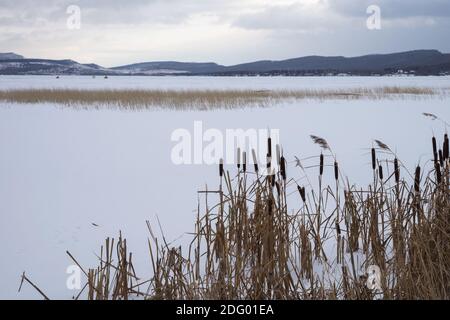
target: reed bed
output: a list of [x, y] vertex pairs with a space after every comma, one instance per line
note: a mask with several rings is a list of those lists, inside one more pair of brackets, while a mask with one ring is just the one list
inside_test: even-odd
[[[315, 136], [310, 137], [322, 150], [313, 168], [305, 169], [300, 158], [292, 169], [303, 173], [302, 179], [289, 179], [288, 164], [279, 146], [272, 146], [268, 139], [268, 161], [263, 166], [248, 162], [245, 154], [235, 168], [227, 170], [222, 163], [218, 167], [218, 189], [199, 191], [201, 198], [190, 245], [186, 248], [170, 246], [162, 235], [159, 239], [148, 222], [149, 239], [147, 244], [152, 277], [146, 280], [139, 279], [134, 270], [132, 256], [127, 247], [126, 241], [120, 234], [118, 241], [108, 238], [100, 250], [98, 267], [83, 271], [87, 279], [86, 285], [76, 298], [101, 299], [374, 299], [450, 299], [450, 176], [449, 139], [446, 133], [441, 141], [436, 136], [431, 139], [432, 152], [429, 161], [409, 172], [388, 145], [376, 139], [368, 155], [373, 182], [364, 188], [359, 188], [342, 177], [339, 162], [325, 139]], [[317, 173], [317, 183], [308, 177], [311, 169]], [[333, 181], [325, 186], [325, 180]], [[76, 264], [81, 265], [69, 254]]]
[[[285, 159], [280, 145], [273, 146], [270, 137], [267, 142], [267, 164], [246, 162], [251, 158], [242, 153], [235, 168], [225, 168], [221, 162], [218, 169], [218, 189], [199, 191], [199, 204], [190, 244], [185, 248], [168, 244], [164, 236], [158, 237], [147, 220], [149, 266], [152, 276], [148, 279], [141, 279], [135, 272], [132, 253], [128, 249], [126, 239], [120, 234], [118, 240], [108, 238], [100, 249], [98, 267], [86, 269], [68, 252], [69, 257], [81, 268], [87, 281], [76, 297], [96, 300], [115, 299], [250, 299], [450, 299], [450, 171], [449, 138], [447, 132], [441, 137], [430, 138], [431, 152], [427, 161], [410, 172], [389, 146], [376, 139], [367, 156], [372, 183], [363, 189], [353, 185], [342, 175], [339, 161], [326, 139], [311, 135], [312, 141], [323, 151], [312, 160], [318, 161], [312, 168], [303, 166], [304, 159], [296, 159], [293, 166]], [[23, 274], [22, 281], [30, 284], [47, 299], [46, 295]], [[302, 174], [300, 179], [290, 178], [288, 170]], [[435, 120], [439, 118], [432, 114], [423, 114]], [[310, 178], [312, 169], [317, 179]]]
[[0, 91], [0, 101], [11, 103], [32, 104], [51, 103], [73, 108], [88, 109], [101, 109], [105, 108], [129, 110], [171, 109], [180, 110], [204, 110], [241, 108], [246, 106], [261, 107], [267, 107], [282, 101], [295, 101], [311, 99], [318, 100], [350, 100], [367, 99], [371, 100], [388, 99], [403, 99], [407, 98], [422, 99], [434, 97], [442, 97], [448, 95], [448, 90], [416, 87], [376, 87], [374, 88], [328, 89], [279, 90], [127, 90], [123, 89], [109, 90], [47, 89], [27, 89]]

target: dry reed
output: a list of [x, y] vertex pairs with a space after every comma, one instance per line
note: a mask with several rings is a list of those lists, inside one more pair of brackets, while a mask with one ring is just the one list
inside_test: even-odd
[[[288, 177], [286, 160], [280, 146], [276, 146], [276, 164], [274, 169], [270, 161], [272, 154], [272, 140], [268, 138], [267, 151], [269, 175], [262, 175], [255, 160], [254, 172], [248, 172], [246, 153], [238, 152], [238, 171], [233, 177], [220, 161], [218, 176], [220, 182], [218, 190], [199, 191], [205, 198], [204, 208], [199, 205], [192, 240], [187, 249], [171, 247], [162, 236], [162, 241], [156, 237], [148, 221], [147, 226], [149, 233], [148, 246], [152, 275], [149, 280], [141, 280], [136, 274], [126, 241], [120, 233], [117, 243], [109, 237], [100, 250], [98, 267], [85, 270], [68, 251], [69, 256], [82, 270], [88, 281], [76, 298], [99, 299], [331, 299], [450, 299], [450, 173], [449, 138], [445, 133], [440, 150], [437, 137], [432, 137], [430, 161], [416, 167], [414, 175], [401, 176], [401, 172], [408, 172], [391, 148], [380, 140], [375, 140], [370, 152], [372, 182], [365, 188], [359, 188], [342, 178], [338, 162], [326, 139], [311, 135], [314, 143], [321, 147], [322, 151], [318, 160], [318, 186], [314, 187], [297, 157], [297, 166], [308, 183], [303, 185]], [[324, 166], [333, 166], [333, 186], [323, 186]], [[47, 300], [46, 295], [23, 275], [22, 279], [34, 287]], [[210, 197], [217, 197], [214, 206], [209, 205]], [[293, 203], [287, 199], [297, 193], [297, 199]], [[252, 149], [252, 156], [256, 161], [256, 153]], [[329, 155], [334, 160], [326, 164]], [[373, 269], [379, 273], [373, 279]]]
[[[413, 178], [400, 176], [401, 163], [391, 151], [384, 160], [378, 157], [377, 153], [384, 156], [389, 147], [377, 140], [378, 148], [371, 148], [373, 182], [364, 190], [340, 180], [340, 169], [333, 155], [335, 188], [322, 187], [323, 166], [326, 160], [322, 152], [319, 161], [319, 187], [315, 190], [311, 184], [301, 185], [287, 177], [285, 160], [280, 151], [280, 160], [273, 175], [265, 176], [258, 173], [258, 166], [255, 173], [246, 172], [246, 156], [233, 179], [221, 162], [219, 166], [220, 186], [218, 190], [200, 192], [205, 198], [205, 209], [199, 209], [191, 243], [186, 252], [180, 247], [172, 247], [157, 238], [148, 221], [149, 234], [148, 247], [153, 277], [145, 281], [140, 280], [134, 272], [132, 257], [121, 234], [116, 246], [113, 239], [108, 239], [100, 251], [99, 266], [84, 272], [88, 280], [83, 291], [87, 299], [125, 299], [141, 297], [147, 299], [420, 299], [450, 299], [450, 160], [447, 152], [429, 168], [418, 166]], [[372, 266], [376, 266], [379, 271], [377, 287], [367, 286]], [[297, 209], [288, 208], [288, 197], [298, 191]], [[208, 201], [211, 196], [219, 196], [218, 204], [210, 208]], [[328, 142], [313, 140], [329, 150]], [[268, 156], [271, 156], [271, 141], [268, 141]], [[444, 149], [449, 140], [446, 134], [443, 144]], [[435, 137], [432, 148], [438, 143]]]
[[368, 99], [372, 100], [385, 99], [403, 99], [407, 97], [418, 99], [434, 97], [440, 97], [448, 95], [448, 90], [416, 87], [377, 87], [375, 88], [326, 89], [278, 90], [170, 90], [110, 89], [94, 90], [68, 89], [18, 89], [0, 91], [0, 101], [11, 103], [31, 104], [48, 103], [61, 105], [66, 107], [86, 109], [118, 108], [125, 110], [169, 109], [182, 110], [204, 110], [241, 108], [246, 106], [267, 107], [275, 103], [285, 101], [295, 101], [308, 99], [321, 100], [351, 100]]

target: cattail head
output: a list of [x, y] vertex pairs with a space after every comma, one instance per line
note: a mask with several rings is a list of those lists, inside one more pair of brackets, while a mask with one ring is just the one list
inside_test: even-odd
[[443, 152], [444, 160], [449, 159], [449, 141], [448, 134], [446, 134], [444, 135], [444, 139]]
[[420, 190], [420, 176], [421, 170], [420, 166], [417, 166], [415, 171], [414, 188], [416, 192], [419, 192]]
[[258, 165], [258, 161], [255, 150], [253, 148], [252, 150], [252, 155], [254, 166], [255, 171], [257, 174], [259, 170]]
[[396, 157], [394, 160], [394, 170], [395, 180], [398, 185], [400, 178], [400, 170], [398, 162], [398, 160]]
[[341, 231], [339, 223], [336, 221], [335, 225], [337, 234], [338, 236], [341, 235]]
[[286, 161], [284, 157], [282, 156], [281, 155], [280, 164], [280, 173], [284, 181], [285, 179], [286, 181]]
[[271, 174], [273, 175], [270, 175], [270, 180], [272, 188], [275, 186], [276, 178], [275, 174]]
[[271, 167], [271, 155], [268, 153], [266, 157], [267, 161], [267, 169], [270, 169]]
[[320, 159], [319, 172], [321, 176], [323, 175], [324, 165], [324, 157], [322, 153], [320, 155]]
[[243, 172], [245, 173], [247, 168], [247, 157], [246, 152], [243, 152], [242, 157], [243, 155], [242, 160], [243, 160], [242, 164], [243, 168]]
[[224, 171], [223, 163], [223, 159], [220, 159], [219, 166], [219, 173], [220, 177], [223, 177]]
[[305, 188], [303, 187], [301, 187], [297, 185], [297, 189], [298, 189], [300, 195], [303, 202], [306, 202], [306, 197]]
[[439, 156], [439, 162], [442, 168], [443, 166], [444, 168], [444, 162], [443, 153], [441, 149], [440, 148], [438, 152]]
[[378, 168], [379, 178], [381, 180], [383, 180], [383, 168], [380, 164]]
[[241, 164], [241, 150], [238, 146], [237, 151], [237, 155], [236, 155], [237, 157], [236, 159], [237, 163], [237, 167], [239, 171]]
[[267, 141], [268, 145], [268, 157], [272, 157], [272, 140], [270, 136], [269, 137]]
[[334, 165], [334, 170], [335, 180], [338, 180], [339, 176], [339, 171], [338, 164], [335, 160]]
[[375, 170], [376, 168], [376, 153], [375, 148], [372, 148], [371, 151], [372, 165], [372, 169]]
[[439, 165], [436, 161], [435, 165], [436, 181], [439, 185], [440, 184], [442, 179], [441, 170]]
[[432, 140], [432, 144], [434, 159], [435, 162], [437, 162], [437, 144], [436, 139], [433, 135]]

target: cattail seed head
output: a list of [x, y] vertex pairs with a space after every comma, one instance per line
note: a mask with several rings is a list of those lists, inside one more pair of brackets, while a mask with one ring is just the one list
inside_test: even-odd
[[338, 180], [339, 176], [339, 173], [338, 164], [335, 160], [334, 165], [334, 170], [335, 180]]
[[380, 164], [378, 170], [380, 180], [383, 180], [383, 168]]
[[301, 187], [297, 185], [297, 189], [298, 189], [300, 195], [303, 202], [306, 202], [306, 197], [305, 188], [303, 187]]
[[437, 144], [436, 139], [433, 135], [432, 140], [432, 144], [434, 159], [435, 162], [437, 162]]
[[243, 164], [242, 162], [243, 167], [243, 171], [244, 173], [246, 172], [247, 164], [247, 157], [246, 152], [243, 152]]
[[319, 168], [320, 166], [319, 172], [321, 176], [323, 175], [324, 165], [324, 157], [322, 153], [321, 152], [320, 159], [320, 164]]
[[395, 180], [398, 185], [400, 178], [400, 170], [397, 158], [395, 158], [394, 161], [394, 168]]
[[375, 170], [376, 168], [376, 153], [375, 148], [372, 148], [371, 151], [372, 165], [372, 169]]
[[271, 137], [269, 137], [267, 142], [268, 144], [268, 157], [272, 157], [272, 141]]
[[443, 152], [444, 160], [449, 159], [449, 141], [448, 134], [446, 134], [444, 135], [444, 139]]
[[219, 166], [219, 173], [220, 177], [223, 177], [224, 171], [223, 163], [223, 159], [220, 159]]
[[435, 167], [436, 179], [437, 183], [440, 184], [442, 179], [441, 171], [440, 167], [438, 163], [435, 163]]
[[238, 146], [237, 150], [236, 161], [238, 170], [240, 169], [241, 163], [241, 150]]
[[443, 166], [444, 168], [444, 162], [443, 153], [441, 149], [440, 148], [438, 152], [439, 156], [439, 162], [442, 168]]
[[415, 171], [414, 188], [416, 192], [419, 192], [420, 190], [420, 176], [421, 170], [420, 166], [417, 166], [416, 170]]
[[252, 155], [254, 166], [255, 171], [257, 174], [259, 170], [258, 165], [258, 160], [256, 154], [256, 152], [253, 148], [252, 151]]
[[284, 157], [282, 156], [281, 155], [280, 164], [280, 172], [283, 179], [284, 180], [286, 180], [286, 161]]

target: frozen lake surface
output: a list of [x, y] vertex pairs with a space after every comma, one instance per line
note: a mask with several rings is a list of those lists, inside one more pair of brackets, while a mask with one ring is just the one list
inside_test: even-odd
[[[73, 263], [64, 251], [69, 250], [85, 268], [96, 266], [96, 253], [107, 236], [117, 236], [120, 229], [128, 240], [128, 246], [134, 254], [138, 275], [151, 268], [147, 251], [145, 219], [156, 225], [158, 216], [168, 240], [173, 240], [193, 229], [198, 190], [218, 187], [217, 165], [175, 165], [171, 160], [171, 151], [175, 144], [170, 138], [173, 131], [182, 127], [193, 132], [194, 121], [202, 121], [205, 129], [279, 129], [281, 141], [288, 161], [319, 154], [319, 148], [311, 142], [309, 135], [314, 134], [326, 138], [337, 155], [341, 167], [350, 180], [364, 185], [370, 181], [370, 157], [368, 153], [374, 139], [379, 139], [388, 144], [409, 168], [429, 160], [432, 131], [440, 138], [445, 129], [444, 124], [422, 117], [422, 112], [434, 113], [449, 122], [450, 118], [450, 99], [433, 98], [377, 101], [305, 101], [289, 104], [276, 105], [272, 108], [208, 111], [152, 111], [138, 112], [106, 110], [75, 110], [47, 105], [26, 105], [0, 104], [0, 240], [3, 246], [0, 268], [0, 298], [41, 298], [33, 289], [25, 284], [22, 293], [17, 292], [23, 270], [51, 298], [70, 298], [78, 292], [66, 289], [66, 268]], [[0, 76], [0, 90], [19, 88], [72, 88], [95, 89], [101, 88], [216, 89], [286, 89], [397, 86], [450, 87], [450, 77], [333, 77], [293, 78], [123, 77], [98, 78], [84, 77]], [[299, 175], [292, 163], [287, 173], [294, 177]], [[190, 237], [184, 236], [175, 243], [185, 243]], [[309, 176], [316, 178], [314, 169]]]
[[279, 89], [320, 89], [394, 86], [403, 86], [408, 87], [412, 86], [442, 88], [450, 88], [450, 77], [436, 77], [432, 76], [426, 77], [203, 77], [175, 76], [153, 77], [136, 76], [110, 77], [106, 79], [99, 76], [95, 78], [88, 76], [62, 76], [58, 79], [54, 76], [0, 76], [0, 89], [60, 88], [99, 89], [224, 89], [256, 89], [260, 90]]

